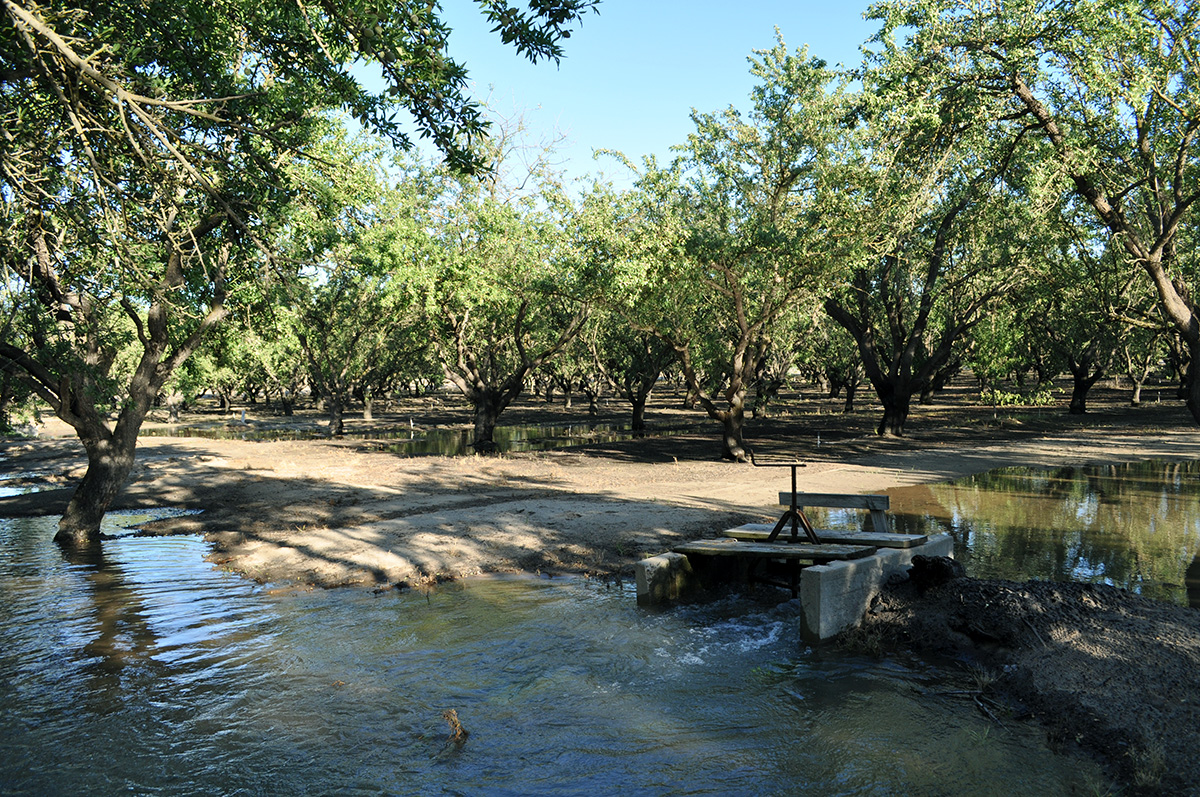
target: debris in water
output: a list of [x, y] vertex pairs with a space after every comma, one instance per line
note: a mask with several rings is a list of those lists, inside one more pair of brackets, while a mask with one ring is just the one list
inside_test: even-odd
[[450, 726], [451, 734], [448, 741], [459, 745], [464, 743], [469, 734], [462, 725], [455, 709], [448, 709], [443, 712], [442, 716]]

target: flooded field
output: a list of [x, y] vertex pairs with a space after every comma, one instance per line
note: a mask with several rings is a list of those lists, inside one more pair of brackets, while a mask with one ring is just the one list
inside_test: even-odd
[[[420, 592], [273, 589], [212, 568], [200, 539], [125, 537], [104, 541], [102, 557], [69, 563], [52, 543], [53, 519], [0, 521], [0, 634], [0, 792], [19, 796], [54, 793], [221, 794], [567, 794], [588, 792], [658, 794], [1073, 794], [1100, 782], [1096, 769], [1048, 751], [1039, 729], [1015, 723], [997, 727], [956, 693], [959, 676], [814, 650], [801, 643], [794, 604], [761, 605], [736, 596], [657, 612], [637, 608], [631, 586], [576, 579], [475, 579]], [[444, 712], [453, 709], [470, 736], [454, 743]], [[145, 516], [115, 515], [107, 520], [110, 534]]]

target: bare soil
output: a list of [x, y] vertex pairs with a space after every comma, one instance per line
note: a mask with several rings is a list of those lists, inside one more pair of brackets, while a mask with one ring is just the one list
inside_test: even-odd
[[[181, 506], [205, 511], [148, 525], [148, 533], [203, 533], [214, 544], [213, 563], [261, 581], [388, 589], [491, 572], [520, 571], [622, 578], [640, 558], [745, 521], [773, 519], [777, 492], [787, 487], [788, 472], [719, 461], [716, 426], [670, 397], [647, 414], [652, 426], [695, 426], [699, 431], [543, 452], [499, 456], [413, 457], [387, 452], [383, 431], [397, 427], [429, 428], [465, 423], [466, 409], [448, 398], [405, 401], [368, 421], [350, 421], [345, 438], [274, 441], [142, 436], [137, 469], [114, 508]], [[1199, 794], [1200, 786], [1200, 613], [1107, 588], [1054, 584], [1013, 584], [962, 579], [919, 595], [908, 585], [887, 593], [845, 644], [885, 655], [946, 655], [975, 663], [986, 676], [978, 700], [1002, 722], [1008, 709], [1043, 720], [1055, 741], [1092, 750], [1107, 762], [1116, 781], [1131, 792]], [[1089, 415], [1069, 416], [1063, 407], [1004, 411], [975, 405], [965, 389], [913, 410], [906, 439], [880, 439], [871, 434], [877, 411], [842, 414], [838, 402], [793, 396], [774, 405], [771, 416], [748, 421], [747, 439], [758, 453], [802, 459], [799, 489], [818, 492], [868, 492], [951, 479], [1004, 466], [1200, 459], [1200, 431], [1175, 400], [1129, 407], [1127, 392], [1094, 389]], [[11, 476], [3, 485], [37, 487], [40, 492], [0, 499], [0, 517], [61, 512], [86, 464], [82, 448], [64, 425], [50, 420], [36, 439], [0, 442], [0, 469]], [[318, 415], [281, 416], [251, 405], [245, 416], [207, 411], [184, 417], [184, 423], [230, 434], [323, 428]], [[585, 410], [529, 400], [504, 413], [502, 424], [624, 421], [623, 408], [615, 402], [591, 418]], [[146, 432], [170, 429], [156, 418]]]

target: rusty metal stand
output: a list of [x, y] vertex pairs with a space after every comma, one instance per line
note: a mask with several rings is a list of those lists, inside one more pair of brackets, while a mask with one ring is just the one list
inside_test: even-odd
[[767, 543], [776, 541], [784, 527], [790, 525], [790, 537], [784, 539], [784, 542], [797, 543], [802, 541], [799, 535], [799, 530], [802, 526], [808, 541], [817, 545], [821, 542], [812, 525], [797, 504], [796, 468], [805, 467], [805, 463], [793, 460], [783, 460], [775, 461], [767, 460], [759, 461], [751, 450], [750, 457], [754, 467], [789, 467], [791, 471], [791, 502], [789, 507], [783, 514], [767, 538]]

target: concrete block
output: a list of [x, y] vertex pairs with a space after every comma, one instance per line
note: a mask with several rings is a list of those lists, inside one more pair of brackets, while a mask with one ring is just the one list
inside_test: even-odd
[[677, 599], [688, 592], [696, 588], [696, 579], [687, 556], [683, 554], [671, 552], [644, 559], [635, 564], [635, 574], [638, 605], [654, 605]]
[[874, 598], [893, 574], [906, 575], [913, 556], [953, 556], [953, 539], [947, 534], [931, 535], [926, 544], [906, 549], [880, 549], [875, 555], [855, 560], [846, 560], [805, 568], [800, 575], [800, 595], [802, 606], [802, 632], [806, 641], [817, 642], [829, 639], [842, 630], [858, 623], [865, 614]]

